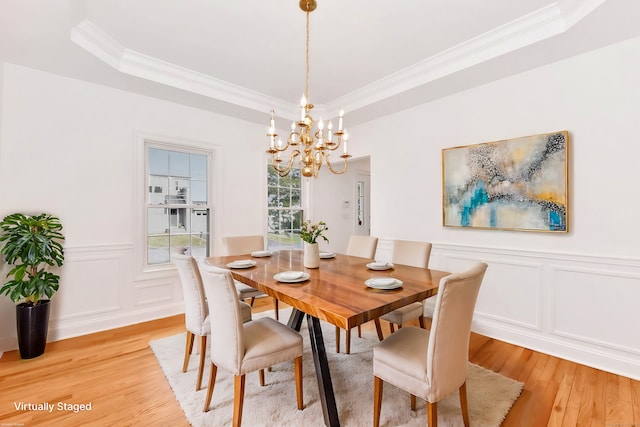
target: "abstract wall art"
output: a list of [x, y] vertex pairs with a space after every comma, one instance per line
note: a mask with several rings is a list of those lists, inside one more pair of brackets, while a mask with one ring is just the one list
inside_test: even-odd
[[568, 168], [568, 131], [557, 132], [460, 147], [442, 149], [443, 181], [443, 226], [528, 231], [567, 232]]

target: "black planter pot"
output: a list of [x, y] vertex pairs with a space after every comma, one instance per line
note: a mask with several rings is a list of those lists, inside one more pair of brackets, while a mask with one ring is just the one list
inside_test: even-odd
[[50, 308], [50, 300], [41, 300], [37, 305], [30, 305], [26, 303], [21, 303], [16, 306], [16, 314], [18, 342], [20, 355], [22, 359], [30, 359], [44, 354], [47, 338]]

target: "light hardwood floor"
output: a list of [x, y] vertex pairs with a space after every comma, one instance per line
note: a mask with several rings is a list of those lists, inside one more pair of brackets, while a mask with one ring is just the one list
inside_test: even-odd
[[[182, 332], [184, 328], [183, 316], [168, 318], [48, 344], [45, 355], [31, 360], [20, 360], [17, 352], [7, 352], [0, 360], [0, 425], [49, 426], [189, 426], [149, 346], [149, 341]], [[640, 382], [591, 368], [472, 333], [470, 345], [470, 361], [525, 383], [525, 389], [507, 416], [503, 426], [559, 426], [640, 427]], [[44, 402], [78, 404], [91, 403], [91, 411], [67, 412], [56, 409], [52, 412], [19, 410], [14, 406], [21, 402], [35, 404]], [[271, 299], [257, 299], [254, 311], [272, 309]], [[383, 321], [385, 335], [389, 331]], [[365, 328], [374, 327], [371, 321]]]

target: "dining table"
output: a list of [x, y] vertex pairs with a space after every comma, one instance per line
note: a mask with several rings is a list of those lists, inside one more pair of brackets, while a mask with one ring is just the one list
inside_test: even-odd
[[432, 269], [387, 263], [376, 263], [370, 259], [341, 254], [323, 253], [319, 268], [305, 268], [303, 262], [303, 250], [280, 250], [272, 252], [263, 250], [257, 257], [250, 254], [230, 256], [215, 256], [206, 258], [208, 264], [230, 269], [233, 278], [291, 306], [293, 310], [287, 325], [300, 332], [303, 319], [307, 318], [308, 330], [325, 424], [332, 427], [340, 425], [339, 418], [320, 321], [324, 321], [346, 330], [356, 327], [409, 304], [423, 300], [436, 294], [441, 279], [451, 273]]

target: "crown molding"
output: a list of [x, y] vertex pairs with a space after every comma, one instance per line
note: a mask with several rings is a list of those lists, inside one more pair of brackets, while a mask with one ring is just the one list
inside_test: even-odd
[[273, 108], [277, 110], [280, 116], [295, 117], [299, 112], [298, 107], [294, 104], [250, 90], [226, 81], [214, 78], [205, 74], [176, 65], [126, 48], [115, 40], [89, 20], [85, 18], [71, 29], [70, 36], [72, 41], [115, 69], [123, 73], [227, 102], [264, 113]]
[[347, 111], [352, 111], [431, 82], [443, 77], [565, 32], [607, 0], [561, 0], [540, 9], [457, 45], [368, 85], [362, 87], [322, 106], [328, 110], [342, 107]]
[[[607, 0], [559, 0], [554, 3], [432, 56], [413, 65], [351, 92], [325, 104], [314, 106], [320, 115], [341, 109], [351, 112], [481, 63], [565, 32]], [[296, 118], [299, 112], [296, 104], [265, 95], [228, 82], [127, 49], [90, 21], [85, 18], [71, 29], [71, 40], [120, 72], [216, 99], [263, 113], [275, 108], [279, 117], [291, 120]]]

